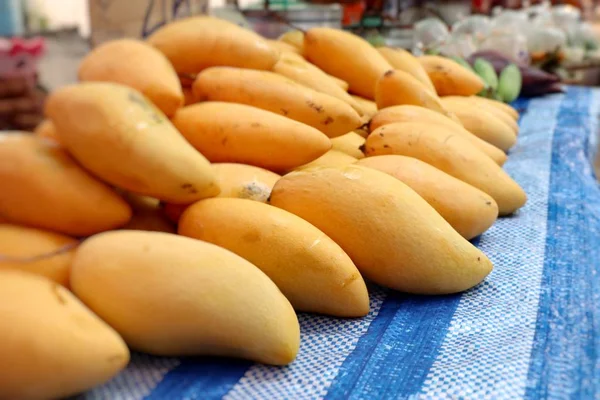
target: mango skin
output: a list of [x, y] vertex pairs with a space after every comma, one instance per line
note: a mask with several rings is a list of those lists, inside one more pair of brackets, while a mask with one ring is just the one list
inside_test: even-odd
[[433, 93], [437, 93], [435, 88], [424, 68], [422, 67], [417, 58], [408, 51], [400, 48], [378, 47], [377, 50], [389, 63], [395, 69], [401, 70], [411, 75], [423, 84], [428, 89]]
[[58, 284], [40, 276], [23, 272], [2, 270], [0, 274], [0, 350], [2, 361], [0, 365], [0, 393], [3, 399], [40, 400], [63, 398], [78, 394], [104, 383], [113, 377], [127, 365], [130, 357], [128, 348], [116, 332], [87, 308], [70, 292]]
[[119, 84], [100, 82], [87, 82], [60, 88], [48, 97], [44, 111], [54, 122], [63, 144], [81, 165], [105, 181], [128, 191], [175, 203], [189, 203], [207, 197], [213, 197], [219, 193], [209, 162], [187, 142], [164, 115], [152, 103], [136, 90]]
[[214, 67], [204, 71], [198, 75], [193, 85], [194, 96], [200, 101], [220, 101], [244, 104], [272, 112], [316, 128], [329, 137], [335, 137], [346, 133], [362, 125], [361, 117], [349, 104], [337, 98], [306, 87], [274, 72], [224, 67]]
[[35, 128], [34, 133], [37, 137], [49, 139], [53, 140], [60, 143], [60, 139], [58, 134], [51, 120], [45, 119]]
[[516, 133], [508, 125], [491, 113], [484, 107], [477, 106], [475, 102], [466, 101], [462, 99], [457, 101], [455, 97], [446, 97], [441, 100], [446, 108], [454, 113], [462, 123], [465, 129], [481, 139], [491, 144], [504, 151], [510, 150], [516, 143]]
[[127, 203], [113, 190], [80, 167], [57, 142], [47, 139], [41, 139], [26, 133], [0, 133], [0, 213], [10, 222], [58, 232], [73, 236], [85, 236], [120, 227], [129, 221], [132, 212]]
[[291, 305], [271, 280], [255, 266], [231, 252], [209, 243], [166, 233], [134, 231], [115, 231], [95, 236], [84, 242], [76, 252], [71, 275], [71, 287], [76, 295], [119, 333], [131, 348], [154, 355], [168, 356], [213, 355], [240, 357], [268, 364], [283, 365], [292, 362], [298, 351], [300, 338], [298, 321]]
[[381, 54], [363, 38], [343, 30], [323, 27], [310, 28], [304, 35], [304, 55], [311, 62], [327, 73], [348, 82], [350, 92], [369, 99], [375, 99], [375, 84], [379, 77], [393, 68]]
[[184, 99], [178, 76], [168, 59], [160, 52], [153, 47], [141, 41], [130, 39], [120, 39], [107, 42], [94, 49], [81, 61], [78, 71], [79, 81], [98, 81], [119, 83], [136, 89], [146, 96], [167, 116], [172, 116], [178, 108], [183, 105]]
[[[0, 223], [0, 270], [17, 270], [41, 275], [63, 286], [68, 287], [71, 263], [78, 240], [71, 237], [53, 232], [4, 223]], [[70, 250], [31, 261], [19, 261], [6, 259], [5, 257], [23, 259], [27, 259], [46, 255], [62, 249]]]
[[452, 60], [444, 57], [432, 55], [418, 57], [419, 61], [426, 71], [434, 85], [439, 96], [448, 96], [452, 95], [465, 96], [470, 96], [475, 95], [484, 89], [485, 84], [481, 78], [475, 73], [469, 70]]
[[265, 70], [270, 70], [279, 58], [279, 52], [275, 49], [264, 39], [252, 31], [240, 27], [228, 21], [208, 16], [198, 16], [174, 21], [165, 25], [148, 37], [147, 42], [163, 53], [169, 60], [178, 74], [194, 74], [213, 66], [229, 66]]
[[195, 148], [211, 162], [226, 162], [248, 164], [276, 171], [290, 169], [309, 162], [321, 156], [331, 148], [331, 143], [328, 137], [317, 129], [274, 113], [247, 105], [222, 102], [203, 102], [180, 109], [172, 120], [174, 125], [188, 141]]
[[358, 161], [356, 165], [372, 168], [388, 174], [402, 181], [417, 193], [425, 200], [460, 234], [467, 239], [471, 239], [481, 234], [491, 227], [498, 217], [498, 207], [494, 199], [482, 191], [455, 178], [430, 165], [415, 158], [396, 155], [385, 155], [366, 158]]
[[379, 78], [376, 84], [375, 99], [378, 109], [382, 109], [393, 106], [402, 105], [413, 105], [430, 109], [443, 115], [450, 116], [450, 114], [444, 107], [437, 94], [430, 91], [419, 81], [409, 74], [401, 70], [389, 70]]
[[[273, 172], [257, 167], [249, 165], [233, 163], [215, 163], [210, 165], [215, 173], [218, 184], [221, 188], [221, 192], [217, 197], [248, 199], [260, 202], [266, 203], [270, 195], [273, 185], [282, 177]], [[166, 203], [163, 210], [168, 219], [174, 223], [178, 223], [181, 216], [188, 207], [188, 205], [179, 205]]]
[[314, 167], [321, 166], [340, 166], [347, 165], [355, 163], [358, 159], [338, 150], [332, 149], [317, 159], [307, 164], [301, 166], [293, 170], [299, 170]]
[[354, 262], [364, 277], [384, 286], [410, 293], [425, 294], [444, 294], [464, 291], [480, 283], [492, 270], [492, 264], [485, 255], [457, 233], [427, 202], [402, 182], [382, 172], [356, 165], [340, 167], [319, 167], [290, 173], [279, 180], [272, 191], [270, 203], [295, 214], [316, 226], [342, 247]]
[[453, 120], [441, 114], [425, 108], [412, 105], [401, 105], [386, 108], [376, 113], [371, 120], [369, 124], [369, 128], [371, 132], [384, 125], [396, 122], [429, 122], [440, 125], [458, 134], [469, 141], [473, 145], [490, 157], [499, 165], [503, 165], [507, 159], [507, 155], [501, 150], [495, 146], [481, 139], [464, 128], [464, 127]]
[[271, 278], [297, 311], [313, 312], [342, 317], [355, 317], [367, 315], [369, 308], [369, 298], [365, 284], [355, 265], [341, 248], [321, 231], [307, 222], [293, 214], [266, 204], [244, 199], [220, 198], [201, 201], [190, 206], [180, 219], [178, 234], [209, 242], [232, 251], [255, 265]]
[[353, 131], [344, 135], [331, 139], [332, 147], [333, 150], [337, 150], [345, 153], [355, 158], [359, 159], [364, 158], [364, 154], [361, 149], [365, 142], [365, 138]]
[[455, 134], [426, 123], [412, 122], [396, 123], [383, 126], [372, 132], [365, 143], [365, 152], [367, 156], [396, 154], [417, 158], [481, 190], [491, 196], [498, 205], [500, 215], [507, 215], [513, 213], [525, 204], [527, 200], [527, 196], [523, 190], [510, 176], [488, 157], [461, 137]]

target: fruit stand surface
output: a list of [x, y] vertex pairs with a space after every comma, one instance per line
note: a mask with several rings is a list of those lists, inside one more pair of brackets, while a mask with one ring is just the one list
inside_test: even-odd
[[591, 158], [595, 154], [600, 106], [600, 90], [570, 87], [566, 93], [517, 103], [523, 110], [519, 142], [510, 155], [506, 169], [525, 189], [529, 197], [527, 205], [514, 216], [502, 219], [474, 242], [494, 261], [495, 269], [483, 284], [463, 294], [439, 297], [412, 296], [371, 287], [371, 313], [363, 319], [340, 319], [304, 314], [299, 315], [302, 333], [300, 352], [295, 362], [287, 367], [273, 367], [232, 359], [206, 358], [173, 359], [134, 354], [130, 366], [111, 382], [88, 393], [86, 399], [321, 399], [406, 399], [485, 399], [600, 398], [600, 192], [593, 173]]

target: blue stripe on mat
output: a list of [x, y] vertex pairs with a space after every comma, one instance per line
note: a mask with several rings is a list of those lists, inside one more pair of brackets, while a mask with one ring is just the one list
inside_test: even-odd
[[548, 232], [555, 233], [547, 237], [545, 259], [535, 337], [532, 352], [525, 397], [529, 399], [558, 398], [587, 399], [600, 398], [600, 302], [600, 203], [597, 184], [591, 176], [590, 161], [587, 157], [588, 131], [598, 128], [593, 118], [597, 118], [591, 89], [570, 88], [569, 93], [560, 110], [553, 143], [548, 212]]
[[[345, 361], [328, 391], [326, 399], [360, 399], [371, 398], [384, 399], [389, 398], [402, 399], [418, 392], [422, 385], [443, 341], [455, 311], [460, 301], [461, 295], [441, 296], [417, 296], [390, 292], [377, 317], [370, 326], [369, 331], [360, 340], [354, 351]], [[476, 239], [473, 243], [477, 245], [480, 240]]]
[[248, 361], [225, 358], [189, 358], [183, 359], [180, 365], [168, 373], [152, 392], [145, 400], [158, 400], [173, 399], [175, 393], [179, 399], [190, 398], [195, 398], [196, 394], [202, 393], [202, 400], [220, 399], [235, 385], [253, 363]]

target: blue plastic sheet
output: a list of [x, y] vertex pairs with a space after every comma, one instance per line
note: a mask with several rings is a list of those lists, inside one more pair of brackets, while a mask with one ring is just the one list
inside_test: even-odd
[[600, 194], [591, 163], [596, 147], [600, 92], [592, 89], [571, 87], [566, 94], [519, 102], [515, 105], [524, 110], [518, 144], [511, 152], [505, 169], [525, 188], [529, 198], [527, 205], [514, 216], [500, 219], [490, 230], [474, 241], [494, 262], [496, 268], [483, 284], [461, 295], [434, 297], [406, 295], [371, 286], [371, 313], [363, 319], [340, 319], [304, 314], [300, 315], [302, 342], [298, 359], [289, 367], [271, 367], [238, 360], [214, 358], [174, 359], [135, 354], [127, 370], [109, 383], [86, 394], [89, 399], [388, 399], [600, 399]]

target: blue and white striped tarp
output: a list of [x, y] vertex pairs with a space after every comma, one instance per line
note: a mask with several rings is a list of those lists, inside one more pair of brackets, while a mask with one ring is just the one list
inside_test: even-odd
[[300, 353], [296, 361], [288, 367], [271, 367], [238, 360], [213, 358], [170, 359], [135, 354], [127, 370], [109, 383], [88, 393], [84, 398], [95, 399], [362, 399], [600, 399], [600, 192], [594, 176], [590, 159], [595, 151], [600, 99], [600, 92], [587, 88], [569, 88], [567, 94], [519, 102], [518, 107], [524, 108], [518, 144], [511, 153], [505, 169], [526, 189], [529, 202], [517, 215], [500, 220], [475, 243], [494, 261], [495, 269], [483, 284], [461, 295], [434, 297], [408, 295], [371, 287], [371, 313], [363, 319], [340, 319], [304, 314], [299, 316], [302, 332]]

